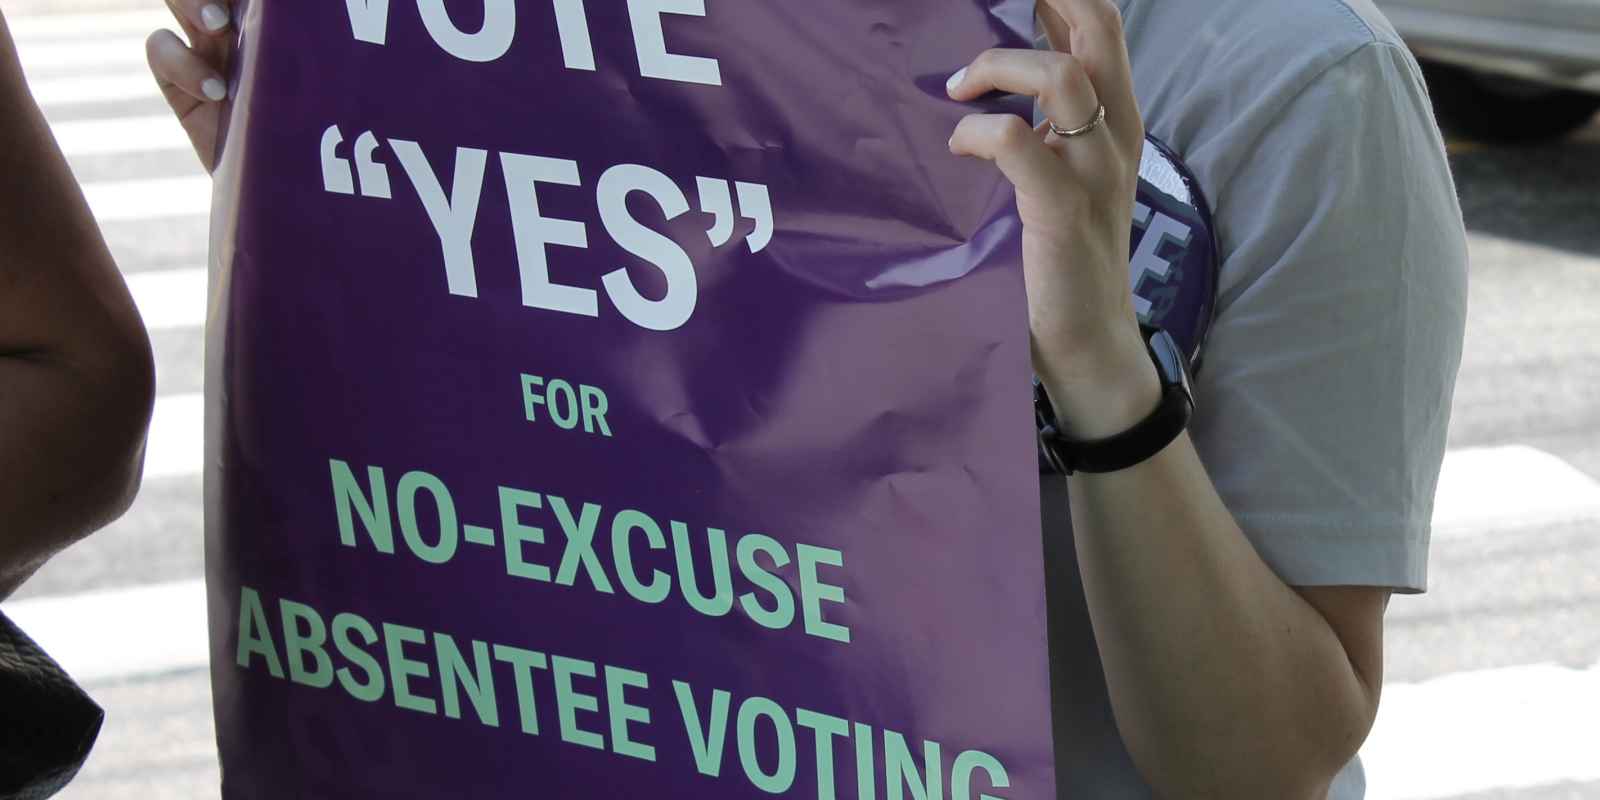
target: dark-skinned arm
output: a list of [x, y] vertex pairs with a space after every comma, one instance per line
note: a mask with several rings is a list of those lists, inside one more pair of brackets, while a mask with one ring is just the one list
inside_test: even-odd
[[6, 598], [53, 555], [120, 516], [131, 504], [141, 477], [145, 437], [153, 405], [154, 369], [149, 339], [133, 302], [67, 164], [25, 82], [9, 29], [0, 15], [0, 170], [7, 182], [0, 194], [0, 599]]

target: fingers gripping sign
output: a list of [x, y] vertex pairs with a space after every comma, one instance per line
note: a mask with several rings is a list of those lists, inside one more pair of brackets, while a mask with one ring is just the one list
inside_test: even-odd
[[223, 102], [229, 96], [225, 76], [235, 47], [229, 6], [218, 0], [167, 0], [167, 5], [188, 41], [169, 30], [158, 30], [149, 37], [146, 44], [149, 66], [167, 102], [182, 124], [203, 164], [209, 171], [212, 167]]
[[1015, 186], [1024, 232], [1024, 262], [1036, 372], [1048, 383], [1066, 390], [1093, 383], [1145, 355], [1127, 279], [1129, 238], [1144, 132], [1136, 101], [1119, 10], [1108, 0], [1039, 0], [1039, 18], [1053, 47], [1049, 50], [998, 49], [986, 51], [952, 77], [947, 88], [952, 99], [969, 102], [993, 91], [1032, 96], [1048, 120], [1037, 128], [1013, 115], [977, 114], [962, 119], [949, 143], [953, 153], [992, 161]]
[[[1107, 119], [1123, 152], [1139, 155], [1142, 149], [1143, 126], [1133, 87], [1132, 73], [1120, 12], [1112, 0], [1047, 0], [1039, 5], [1039, 19], [1054, 50], [1074, 54], [1103, 102], [1107, 105]], [[1079, 123], [1057, 120], [1058, 124], [1069, 127]]]

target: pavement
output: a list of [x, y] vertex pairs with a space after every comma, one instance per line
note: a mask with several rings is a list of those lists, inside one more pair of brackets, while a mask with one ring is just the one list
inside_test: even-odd
[[143, 11], [163, 8], [162, 0], [4, 0], [0, 5], [0, 11], [4, 12], [7, 18], [13, 18], [61, 15], [73, 15], [103, 12], [120, 12]]
[[[1471, 235], [1472, 277], [1467, 344], [1437, 508], [1428, 594], [1394, 599], [1388, 614], [1383, 712], [1364, 750], [1372, 800], [1565, 800], [1600, 797], [1600, 550], [1600, 268], [1600, 130], [1600, 124], [1567, 142], [1523, 151], [1452, 143], [1453, 162]], [[202, 550], [200, 412], [209, 182], [143, 70], [142, 39], [164, 21], [160, 3], [119, 0], [2, 0], [35, 93], [84, 188], [152, 333], [158, 362], [159, 393], [143, 493], [127, 517], [51, 562], [5, 609], [74, 671], [108, 710], [108, 724], [84, 773], [60, 797], [73, 800], [132, 797], [183, 800], [219, 797], [205, 646]]]

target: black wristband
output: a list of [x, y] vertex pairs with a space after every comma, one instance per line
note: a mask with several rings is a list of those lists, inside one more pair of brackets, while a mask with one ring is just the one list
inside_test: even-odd
[[1161, 375], [1162, 395], [1156, 409], [1141, 422], [1120, 434], [1094, 441], [1073, 441], [1063, 436], [1050, 399], [1042, 383], [1035, 379], [1035, 407], [1041, 456], [1054, 469], [1063, 474], [1116, 472], [1142, 463], [1165, 449], [1186, 429], [1194, 410], [1186, 361], [1168, 333], [1159, 329], [1144, 327], [1149, 352]]

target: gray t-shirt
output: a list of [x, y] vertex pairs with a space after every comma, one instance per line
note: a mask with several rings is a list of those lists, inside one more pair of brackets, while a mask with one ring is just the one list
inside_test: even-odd
[[[1263, 559], [1291, 586], [1366, 585], [1412, 594], [1425, 590], [1430, 518], [1464, 332], [1466, 301], [1466, 245], [1453, 183], [1419, 70], [1386, 20], [1365, 0], [1121, 0], [1140, 103], [1148, 131], [1171, 146], [1194, 171], [1214, 210], [1222, 262], [1217, 314], [1196, 388], [1198, 408], [1190, 433], [1217, 491]], [[1059, 797], [1104, 800], [1151, 797], [1117, 731], [1080, 582], [1063, 479], [1046, 477], [1043, 491]], [[1340, 773], [1330, 800], [1359, 800], [1366, 790], [1358, 759]]]

